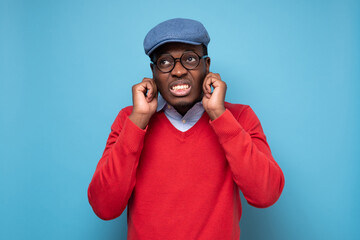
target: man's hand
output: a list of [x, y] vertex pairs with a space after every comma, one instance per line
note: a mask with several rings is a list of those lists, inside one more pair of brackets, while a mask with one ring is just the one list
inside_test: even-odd
[[[203, 89], [204, 95], [202, 100], [203, 106], [205, 110], [208, 114], [211, 120], [214, 120], [224, 113], [225, 111], [224, 103], [226, 91], [227, 87], [225, 82], [222, 81], [220, 76], [219, 74], [210, 72], [211, 73], [208, 73], [204, 80], [203, 85]], [[212, 93], [211, 85], [214, 89]]]
[[148, 78], [144, 78], [140, 83], [133, 86], [132, 89], [133, 104], [133, 108], [132, 112], [129, 117], [132, 122], [136, 124], [139, 128], [145, 129], [151, 117], [155, 113], [157, 106], [157, 88], [155, 83], [153, 79]]

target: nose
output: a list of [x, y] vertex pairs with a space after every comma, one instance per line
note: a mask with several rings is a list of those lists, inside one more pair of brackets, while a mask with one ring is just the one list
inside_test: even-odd
[[172, 75], [178, 77], [183, 77], [181, 76], [186, 75], [188, 70], [185, 68], [183, 66], [180, 61], [180, 60], [177, 59], [174, 64], [175, 64], [174, 67], [171, 72]]

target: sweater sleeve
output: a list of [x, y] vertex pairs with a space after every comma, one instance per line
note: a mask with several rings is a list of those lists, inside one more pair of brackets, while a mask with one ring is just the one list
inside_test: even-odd
[[227, 109], [221, 116], [210, 123], [218, 137], [219, 141], [222, 146], [229, 164], [235, 182], [244, 195], [249, 204], [256, 207], [263, 208], [268, 207], [275, 203], [280, 196], [284, 186], [284, 176], [282, 171], [273, 158], [261, 126], [260, 122], [255, 114], [249, 106], [245, 106], [238, 116], [234, 117], [233, 113]]
[[98, 164], [88, 189], [88, 196], [89, 202], [97, 216], [104, 220], [110, 220], [119, 217], [126, 207], [135, 185], [136, 175], [136, 171], [144, 141], [145, 131], [137, 127], [128, 117], [123, 109], [118, 115], [113, 124], [106, 145], [104, 152]]

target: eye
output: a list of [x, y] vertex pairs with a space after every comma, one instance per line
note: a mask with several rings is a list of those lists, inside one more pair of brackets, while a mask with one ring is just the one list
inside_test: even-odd
[[188, 65], [189, 67], [192, 66], [190, 67], [196, 66], [199, 61], [199, 58], [196, 53], [192, 52], [185, 52], [182, 57], [182, 61], [183, 63]]
[[165, 66], [165, 65], [169, 65], [171, 63], [166, 59], [161, 59], [158, 61], [158, 65]]
[[158, 68], [159, 67], [167, 67], [172, 65], [173, 61], [173, 59], [171, 57], [167, 56], [161, 56], [157, 61]]
[[186, 62], [190, 62], [189, 63], [197, 61], [195, 60], [197, 59], [193, 56], [189, 56], [186, 58]]

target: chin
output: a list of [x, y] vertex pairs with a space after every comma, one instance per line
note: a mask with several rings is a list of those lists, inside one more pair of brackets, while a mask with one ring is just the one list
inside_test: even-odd
[[182, 97], [178, 97], [172, 96], [171, 94], [167, 94], [165, 97], [162, 93], [163, 98], [167, 101], [168, 105], [169, 104], [175, 108], [179, 109], [180, 108], [185, 109], [189, 109], [196, 103], [202, 100], [202, 96], [203, 94], [202, 92], [198, 94], [190, 94], [186, 96]]
[[196, 102], [197, 101], [192, 102], [184, 101], [180, 101], [175, 103], [174, 103], [173, 107], [186, 108], [191, 108]]
[[195, 104], [200, 101], [201, 101], [202, 97], [197, 97], [199, 98], [192, 98], [188, 99], [184, 98], [176, 99], [174, 101], [170, 101], [172, 102], [172, 105], [169, 101], [169, 104], [176, 108], [182, 108], [189, 109]]

